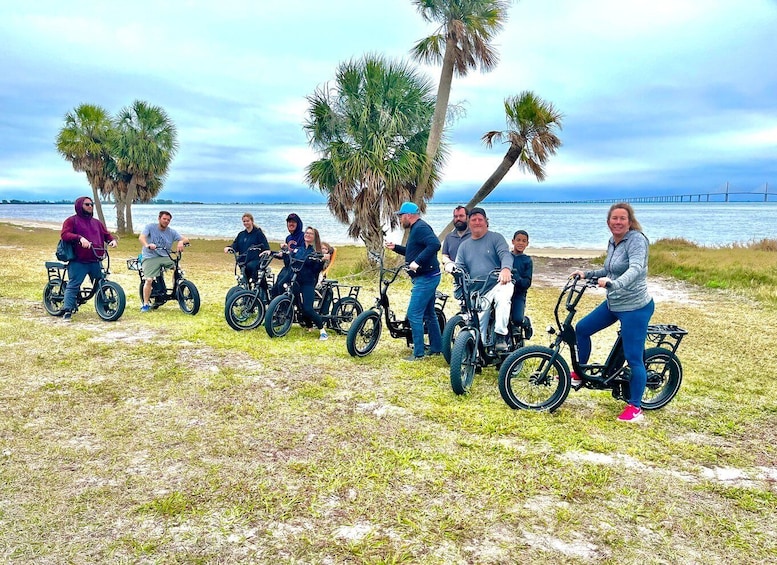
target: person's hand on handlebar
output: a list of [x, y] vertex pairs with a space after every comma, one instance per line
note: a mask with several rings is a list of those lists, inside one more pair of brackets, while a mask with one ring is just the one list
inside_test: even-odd
[[456, 265], [454, 261], [449, 261], [444, 265], [444, 269], [447, 273], [452, 274], [456, 268]]
[[575, 277], [579, 278], [583, 278], [586, 276], [585, 275], [584, 271], [580, 270], [576, 270], [569, 275], [569, 278], [575, 278]]
[[184, 243], [183, 241], [179, 241], [177, 246], [177, 250], [179, 254], [180, 253], [183, 251], [184, 247]]
[[507, 268], [501, 268], [498, 278], [498, 282], [503, 285], [508, 283], [512, 281], [512, 273], [511, 269]]
[[118, 243], [119, 242], [115, 239], [113, 239], [107, 244], [111, 247], [117, 247]]

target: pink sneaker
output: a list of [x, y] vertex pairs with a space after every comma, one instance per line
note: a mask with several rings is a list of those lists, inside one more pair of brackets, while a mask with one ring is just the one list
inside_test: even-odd
[[577, 388], [581, 386], [583, 381], [582, 380], [573, 370], [571, 373], [570, 371], [571, 386], [575, 388]]
[[618, 417], [617, 420], [621, 422], [628, 422], [637, 423], [643, 421], [644, 419], [643, 411], [641, 409], [629, 404], [628, 403], [622, 412]]

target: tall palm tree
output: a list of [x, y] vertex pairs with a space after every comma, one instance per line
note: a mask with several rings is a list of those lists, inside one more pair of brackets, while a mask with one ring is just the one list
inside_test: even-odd
[[57, 150], [66, 160], [70, 161], [75, 171], [86, 173], [87, 179], [92, 189], [92, 197], [99, 220], [105, 224], [104, 215], [99, 194], [104, 194], [105, 183], [106, 179], [105, 166], [109, 160], [107, 142], [113, 126], [108, 112], [100, 106], [88, 104], [82, 104], [66, 114], [64, 125], [57, 135], [56, 144]]
[[[435, 156], [441, 144], [449, 101], [453, 75], [464, 76], [471, 70], [477, 68], [484, 72], [491, 71], [498, 62], [498, 55], [491, 45], [491, 39], [500, 31], [507, 16], [510, 0], [413, 0], [424, 20], [440, 24], [435, 34], [417, 42], [411, 52], [418, 61], [442, 65], [432, 126], [424, 155]], [[433, 195], [435, 185], [431, 176], [431, 159], [426, 163], [414, 201], [424, 209], [424, 199], [429, 200]]]
[[[338, 67], [334, 86], [320, 88], [308, 98], [309, 108], [305, 128], [311, 146], [323, 156], [306, 167], [306, 182], [328, 196], [327, 207], [339, 221], [349, 226], [348, 233], [350, 237], [362, 239], [370, 250], [377, 251], [382, 247], [384, 226], [397, 227], [397, 219], [394, 213], [403, 201], [413, 197], [424, 162], [424, 153], [434, 108], [433, 86], [410, 65], [402, 62], [390, 62], [379, 56], [368, 55], [359, 60], [343, 63]], [[434, 179], [445, 153], [443, 149], [433, 163], [431, 174]]]
[[174, 124], [162, 108], [150, 105], [143, 101], [136, 101], [129, 107], [123, 108], [115, 118], [115, 135], [110, 139], [111, 154], [116, 164], [114, 192], [117, 212], [117, 222], [119, 233], [133, 233], [131, 206], [136, 200], [147, 201], [159, 192], [172, 160], [178, 150], [177, 132]]
[[[494, 142], [504, 141], [509, 144], [507, 152], [499, 165], [466, 205], [467, 209], [477, 206], [481, 202], [492, 192], [516, 162], [521, 171], [533, 174], [539, 183], [546, 178], [545, 166], [550, 156], [555, 155], [562, 142], [556, 132], [562, 128], [562, 114], [550, 103], [543, 100], [531, 91], [524, 91], [516, 96], [508, 97], [504, 103], [508, 130], [502, 131], [489, 131], [482, 137], [482, 141], [490, 148]], [[451, 221], [440, 234], [441, 239], [454, 227]]]

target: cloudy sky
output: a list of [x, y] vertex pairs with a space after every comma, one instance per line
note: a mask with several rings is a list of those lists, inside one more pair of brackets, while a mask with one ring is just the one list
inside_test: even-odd
[[[86, 180], [55, 152], [54, 141], [66, 113], [82, 103], [99, 104], [113, 114], [138, 99], [163, 107], [178, 127], [180, 147], [160, 198], [214, 202], [318, 202], [322, 196], [304, 184], [304, 167], [315, 158], [303, 132], [308, 96], [333, 77], [338, 64], [371, 52], [405, 60], [414, 41], [433, 33], [409, 0], [290, 0], [280, 3], [251, 0], [126, 2], [39, 0], [33, 2], [2, 2], [0, 11], [0, 198], [69, 199], [88, 191]], [[548, 179], [541, 184], [513, 169], [491, 197], [490, 201], [541, 201], [715, 192], [726, 189], [758, 192], [777, 185], [777, 0], [523, 0], [513, 3], [504, 29], [495, 41], [502, 60], [494, 72], [455, 79], [451, 102], [462, 104], [467, 113], [450, 127], [451, 154], [435, 202], [455, 202], [467, 199], [500, 163], [506, 147], [485, 148], [479, 140], [486, 131], [505, 128], [503, 100], [526, 89], [553, 103], [564, 114], [563, 146], [548, 167]], [[420, 67], [436, 85], [439, 68]]]

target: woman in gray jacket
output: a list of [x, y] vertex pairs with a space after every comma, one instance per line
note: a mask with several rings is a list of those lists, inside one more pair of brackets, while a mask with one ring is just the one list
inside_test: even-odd
[[[648, 325], [655, 308], [653, 300], [647, 290], [647, 280], [649, 242], [635, 216], [633, 208], [627, 203], [617, 203], [609, 208], [607, 223], [612, 235], [609, 241], [606, 259], [602, 269], [587, 271], [577, 271], [572, 274], [587, 278], [598, 277], [598, 285], [607, 289], [607, 299], [581, 320], [576, 326], [578, 357], [581, 364], [588, 363], [591, 351], [591, 336], [620, 320], [624, 353], [631, 371], [629, 403], [617, 419], [624, 422], [638, 422], [644, 419], [641, 407], [641, 400], [646, 384], [646, 374], [643, 357]], [[572, 372], [572, 386], [579, 386], [582, 380]]]

